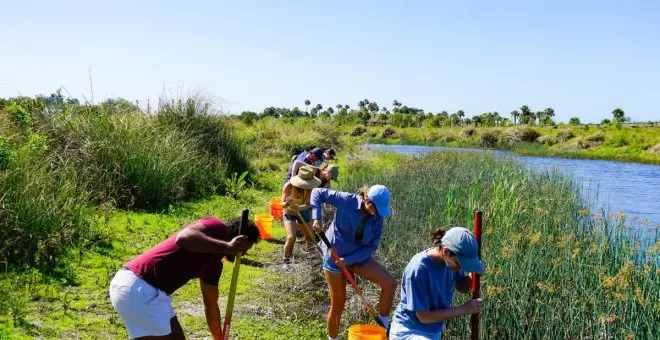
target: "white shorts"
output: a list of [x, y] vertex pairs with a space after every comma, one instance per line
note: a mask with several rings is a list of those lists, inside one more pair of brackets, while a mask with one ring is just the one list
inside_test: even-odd
[[390, 326], [390, 330], [389, 339], [394, 340], [434, 340], [441, 339], [442, 333], [437, 334], [432, 332], [414, 331], [409, 329], [405, 326], [396, 322], [392, 322]]
[[111, 282], [109, 292], [111, 303], [120, 316], [128, 332], [129, 338], [134, 338], [148, 336], [161, 336], [171, 334], [171, 329], [170, 320], [176, 316], [171, 304], [171, 297], [164, 292], [152, 286], [128, 269], [122, 268], [116, 274]]

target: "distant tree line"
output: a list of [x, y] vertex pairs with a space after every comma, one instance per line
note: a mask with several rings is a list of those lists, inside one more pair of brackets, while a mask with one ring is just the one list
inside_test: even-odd
[[[260, 113], [249, 111], [242, 112], [239, 117], [247, 124], [251, 124], [259, 119], [267, 117], [279, 118], [292, 122], [299, 118], [305, 117], [332, 120], [340, 125], [358, 124], [371, 125], [391, 125], [397, 127], [442, 127], [465, 126], [486, 127], [520, 125], [553, 126], [557, 124], [554, 119], [555, 115], [555, 109], [549, 107], [539, 111], [533, 111], [526, 105], [522, 105], [519, 110], [510, 111], [510, 118], [502, 115], [496, 111], [477, 114], [467, 118], [465, 113], [462, 109], [452, 113], [444, 111], [434, 113], [418, 108], [407, 106], [394, 99], [390, 110], [385, 106], [381, 106], [376, 102], [365, 99], [358, 102], [357, 108], [353, 109], [348, 104], [341, 104], [325, 107], [321, 104], [312, 105], [311, 101], [307, 99], [303, 102], [305, 107], [304, 111], [297, 107], [292, 109], [273, 107], [268, 107]], [[617, 108], [612, 111], [612, 119], [604, 119], [601, 124], [618, 124], [630, 122], [630, 119], [621, 108]], [[569, 120], [570, 125], [581, 125], [580, 120], [577, 116]]]

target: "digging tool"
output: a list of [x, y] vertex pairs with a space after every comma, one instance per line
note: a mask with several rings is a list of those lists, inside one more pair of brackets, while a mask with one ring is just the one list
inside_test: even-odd
[[[478, 258], [481, 259], [481, 246], [482, 212], [478, 210], [475, 211], [474, 228], [474, 235], [477, 241], [478, 251]], [[471, 340], [477, 340], [479, 335], [479, 313], [471, 314]], [[475, 299], [480, 297], [480, 275], [476, 273], [472, 273], [472, 298]]]
[[[240, 267], [242, 254], [238, 253], [235, 257], [233, 270], [228, 299], [227, 309], [225, 315], [225, 319], [223, 332], [225, 340], [229, 339], [229, 336], [232, 318], [234, 303], [235, 298]], [[239, 235], [243, 235], [244, 230], [247, 226], [248, 220], [249, 210], [245, 209], [242, 213], [241, 221], [239, 227]]]
[[[360, 299], [363, 304], [368, 310], [378, 325], [382, 327], [387, 329], [381, 320], [379, 319], [377, 311], [374, 308], [366, 299], [363, 295], [361, 290], [355, 281], [353, 277], [346, 267], [342, 267], [342, 271], [344, 275], [348, 280], [355, 291], [358, 295]], [[334, 261], [338, 261], [340, 258], [323, 232], [319, 232], [321, 233], [316, 233], [323, 241], [327, 247], [331, 254], [331, 256]], [[299, 223], [301, 223], [305, 228], [309, 228], [306, 223], [301, 216], [298, 216]]]
[[[298, 221], [300, 226], [304, 231], [303, 233], [310, 236], [314, 235], [314, 234], [307, 224], [304, 221], [300, 213], [297, 216]], [[319, 245], [315, 242], [316, 248], [321, 256], [323, 256], [323, 254], [322, 250]], [[288, 202], [285, 206], [286, 207], [288, 206]]]

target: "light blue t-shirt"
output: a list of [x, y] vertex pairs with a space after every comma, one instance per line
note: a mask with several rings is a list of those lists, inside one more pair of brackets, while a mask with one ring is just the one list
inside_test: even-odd
[[[369, 217], [366, 222], [362, 225], [362, 199], [359, 195], [322, 188], [314, 188], [311, 193], [310, 203], [312, 212], [312, 219], [319, 219], [322, 215], [322, 203], [330, 204], [337, 209], [332, 223], [325, 234], [339, 256], [344, 258], [347, 266], [365, 261], [372, 257], [378, 247], [382, 235], [384, 219], [379, 215]], [[324, 253], [324, 259], [331, 258], [324, 243], [320, 241], [319, 243]]]
[[436, 261], [427, 255], [426, 250], [417, 254], [410, 260], [403, 273], [401, 284], [401, 299], [393, 315], [393, 322], [405, 329], [408, 335], [417, 334], [431, 338], [439, 339], [442, 333], [444, 322], [425, 324], [419, 321], [416, 314], [417, 311], [428, 311], [438, 309], [447, 309], [451, 307], [457, 281], [465, 275], [462, 269], [456, 272], [447, 267], [444, 263]]

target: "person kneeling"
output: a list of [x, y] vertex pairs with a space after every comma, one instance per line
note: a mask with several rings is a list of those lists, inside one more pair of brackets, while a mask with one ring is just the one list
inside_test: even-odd
[[214, 339], [222, 339], [221, 317], [218, 305], [218, 284], [223, 268], [222, 260], [225, 256], [233, 261], [234, 255], [244, 253], [259, 241], [259, 232], [254, 222], [250, 221], [243, 228], [243, 236], [239, 235], [240, 218], [233, 219], [227, 223], [213, 217], [206, 217], [193, 222], [127, 263], [116, 273], [110, 284], [109, 292], [111, 303], [120, 316], [131, 339], [186, 339], [171, 304], [171, 295], [193, 278], [199, 278], [201, 292], [205, 309], [207, 323]]
[[446, 232], [440, 229], [433, 233], [432, 237], [435, 247], [423, 251], [417, 254], [410, 260], [403, 273], [401, 288], [401, 299], [393, 315], [393, 320], [390, 330], [390, 339], [412, 340], [431, 339], [436, 340], [441, 337], [445, 320], [460, 316], [482, 312], [483, 299], [470, 299], [463, 306], [451, 307], [455, 289], [462, 293], [469, 293], [471, 280], [464, 272], [483, 273], [484, 267], [478, 257], [478, 250], [477, 241], [469, 230], [459, 227], [453, 227]]

